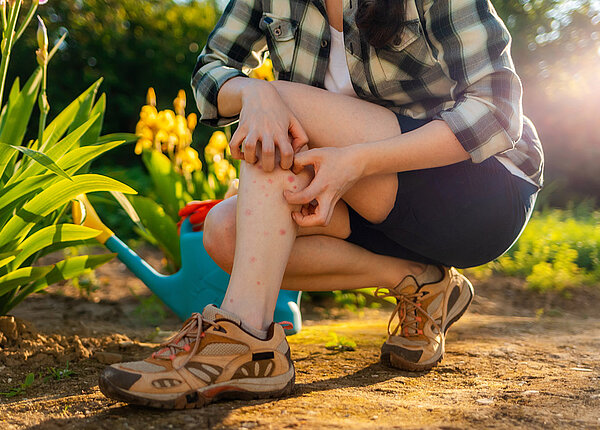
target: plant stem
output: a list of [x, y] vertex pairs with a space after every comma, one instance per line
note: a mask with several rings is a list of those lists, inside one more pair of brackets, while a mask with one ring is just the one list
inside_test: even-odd
[[3, 30], [6, 29], [7, 25], [6, 8], [6, 2], [5, 0], [2, 4], [2, 8], [1, 12], [2, 16], [2, 20]]
[[17, 41], [23, 33], [29, 24], [33, 17], [37, 9], [39, 2], [39, 1], [34, 0], [30, 9], [27, 14], [25, 19], [18, 30], [14, 39], [13, 43]]
[[17, 19], [21, 6], [22, 0], [17, 0], [13, 7], [10, 9], [10, 13], [8, 25], [5, 29], [4, 34], [6, 36], [2, 41], [2, 59], [0, 65], [0, 110], [2, 107], [4, 90], [9, 60], [14, 38], [14, 31]]
[[40, 150], [43, 150], [44, 148], [43, 136], [46, 124], [47, 115], [49, 111], [49, 105], [47, 99], [46, 91], [47, 81], [47, 59], [42, 66], [42, 84], [41, 91], [39, 97], [39, 103], [40, 113], [38, 135], [38, 146]]

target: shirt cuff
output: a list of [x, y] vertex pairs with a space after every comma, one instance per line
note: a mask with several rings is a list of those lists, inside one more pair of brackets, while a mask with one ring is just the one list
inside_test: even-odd
[[513, 148], [516, 141], [511, 138], [509, 134], [490, 110], [483, 104], [473, 100], [468, 100], [450, 109], [442, 111], [435, 116], [435, 119], [440, 119], [445, 121], [463, 147], [469, 154], [474, 163], [480, 163], [488, 158]]
[[214, 127], [221, 127], [229, 125], [239, 120], [239, 114], [232, 117], [223, 117], [218, 114], [217, 98], [220, 88], [230, 79], [237, 77], [249, 77], [241, 71], [232, 67], [222, 66], [210, 70], [203, 74], [201, 68], [197, 73], [198, 78], [194, 77], [192, 83], [199, 113], [200, 113], [199, 122]]

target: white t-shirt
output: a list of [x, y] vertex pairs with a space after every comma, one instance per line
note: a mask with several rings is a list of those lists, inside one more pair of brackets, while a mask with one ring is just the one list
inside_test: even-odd
[[354, 97], [358, 97], [353, 88], [346, 60], [343, 31], [342, 33], [330, 25], [331, 34], [330, 53], [329, 61], [325, 76], [324, 85], [326, 89], [332, 92], [346, 95]]
[[[330, 25], [331, 40], [329, 61], [325, 76], [324, 85], [327, 90], [332, 92], [354, 97], [358, 97], [352, 85], [346, 58], [343, 32], [340, 32]], [[537, 185], [509, 159], [500, 155], [495, 158], [512, 174], [534, 185]]]

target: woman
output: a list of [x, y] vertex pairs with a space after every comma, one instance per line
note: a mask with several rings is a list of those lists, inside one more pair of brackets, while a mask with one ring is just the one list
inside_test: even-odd
[[[543, 155], [533, 124], [521, 115], [521, 85], [510, 57], [510, 35], [487, 0], [377, 0], [276, 1], [231, 0], [198, 59], [192, 80], [202, 122], [218, 127], [240, 120], [230, 143], [232, 155], [242, 161], [239, 194], [214, 207], [205, 223], [204, 245], [214, 260], [232, 276], [222, 307], [209, 306], [188, 320], [181, 331], [148, 360], [111, 366], [101, 375], [100, 386], [106, 395], [129, 402], [167, 408], [198, 407], [216, 399], [279, 396], [292, 392], [294, 369], [282, 327], [272, 322], [278, 289], [329, 290], [378, 286], [397, 300], [381, 355], [382, 362], [404, 370], [428, 370], [443, 358], [446, 329], [464, 313], [474, 296], [470, 282], [453, 268], [477, 266], [498, 257], [513, 244], [529, 218], [542, 180]], [[248, 79], [245, 73], [260, 65], [268, 48], [279, 81], [271, 82]]]

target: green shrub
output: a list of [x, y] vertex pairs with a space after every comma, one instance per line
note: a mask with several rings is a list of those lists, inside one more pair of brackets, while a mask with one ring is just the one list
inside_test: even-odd
[[557, 290], [600, 281], [600, 212], [583, 211], [578, 207], [571, 210], [552, 210], [535, 214], [516, 244], [504, 255], [494, 262], [476, 269], [476, 271], [492, 268], [497, 272], [526, 278], [530, 288], [538, 290]]

